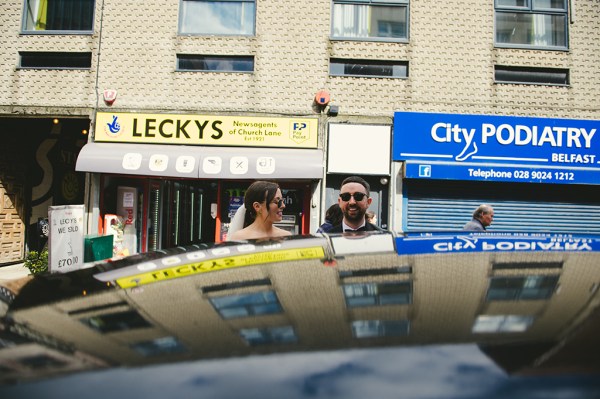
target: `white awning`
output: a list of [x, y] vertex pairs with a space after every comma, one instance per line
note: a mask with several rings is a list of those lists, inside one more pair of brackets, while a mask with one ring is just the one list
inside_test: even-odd
[[212, 147], [109, 143], [96, 143], [92, 142], [85, 145], [79, 153], [76, 165], [76, 171], [85, 172], [137, 175], [211, 179], [267, 179], [274, 178], [297, 179], [321, 179], [323, 175], [323, 151], [319, 149], [295, 149], [240, 147]]

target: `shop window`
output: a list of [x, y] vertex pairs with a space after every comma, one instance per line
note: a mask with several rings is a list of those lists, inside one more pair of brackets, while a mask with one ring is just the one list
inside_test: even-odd
[[408, 304], [412, 303], [412, 284], [409, 280], [404, 282], [384, 283], [371, 283], [347, 284], [343, 286], [343, 290], [346, 300], [347, 306], [351, 308], [355, 307], [393, 305], [398, 304]]
[[254, 35], [255, 27], [255, 19], [256, 7], [255, 0], [181, 0], [179, 23], [179, 34], [208, 35]]
[[553, 49], [566, 50], [568, 47], [567, 42], [568, 32], [567, 25], [567, 0], [495, 0], [495, 36], [496, 46], [543, 49]]
[[78, 53], [66, 52], [19, 52], [20, 60], [19, 67], [23, 69], [91, 69], [91, 53], [87, 52]]
[[181, 54], [177, 56], [177, 71], [192, 71], [215, 72], [254, 72], [254, 56], [222, 56], [200, 55], [185, 55]]
[[491, 277], [486, 299], [488, 301], [496, 301], [539, 300], [550, 299], [558, 284], [559, 276], [557, 275], [546, 276], [542, 275], [530, 275], [532, 276], [506, 277]]
[[252, 316], [257, 315], [262, 315], [282, 313], [282, 308], [274, 291], [264, 291], [262, 292], [250, 293], [224, 296], [211, 298], [210, 302], [223, 318], [227, 319]]
[[331, 28], [331, 39], [406, 41], [408, 37], [408, 0], [333, 0], [333, 12]]
[[281, 344], [285, 344], [296, 343], [298, 340], [297, 336], [292, 326], [283, 326], [279, 327], [259, 328], [249, 328], [241, 329], [240, 334], [247, 343], [252, 346], [258, 345]]
[[404, 61], [361, 60], [336, 59], [332, 58], [330, 61], [330, 75], [335, 76], [375, 77], [382, 78], [408, 78], [408, 62]]
[[544, 85], [559, 85], [564, 86], [569, 85], [569, 69], [526, 67], [503, 66], [495, 65], [495, 82], [498, 83], [521, 84]]
[[357, 320], [352, 322], [352, 327], [353, 337], [361, 339], [380, 337], [390, 337], [407, 336], [409, 332], [409, 328], [410, 322], [407, 320]]
[[185, 352], [185, 347], [174, 337], [169, 336], [147, 341], [140, 342], [130, 345], [131, 349], [144, 356], [147, 357], [170, 354]]
[[533, 324], [534, 318], [533, 316], [521, 315], [479, 315], [475, 321], [471, 331], [474, 333], [513, 333], [524, 332]]
[[23, 18], [23, 31], [26, 32], [62, 34], [67, 33], [92, 33], [94, 16], [95, 0], [25, 0]]

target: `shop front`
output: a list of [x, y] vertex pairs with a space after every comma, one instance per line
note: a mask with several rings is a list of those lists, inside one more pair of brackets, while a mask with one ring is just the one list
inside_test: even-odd
[[387, 124], [332, 123], [328, 127], [327, 176], [323, 214], [331, 204], [337, 203], [341, 185], [343, 179], [351, 175], [359, 175], [369, 183], [372, 202], [368, 209], [375, 214], [376, 224], [385, 229], [389, 229], [389, 198], [391, 154], [391, 126]]
[[323, 151], [317, 148], [317, 120], [304, 118], [264, 118], [260, 117], [109, 113], [97, 113], [95, 139], [83, 147], [77, 160], [76, 171], [91, 172], [90, 194], [87, 205], [89, 216], [88, 224], [90, 233], [111, 234], [115, 237], [115, 255], [123, 255], [185, 245], [225, 241], [230, 221], [243, 200], [246, 188], [255, 180], [273, 180], [281, 186], [286, 206], [280, 226], [298, 234], [309, 233], [310, 202], [323, 176]]
[[396, 112], [394, 118], [393, 145], [394, 172], [401, 177], [401, 188], [398, 192], [397, 202], [402, 204], [401, 231], [460, 230], [478, 204], [487, 203], [494, 207], [496, 217], [489, 231], [563, 232], [567, 233], [600, 232], [600, 121], [528, 117]]
[[75, 161], [80, 150], [85, 143], [90, 126], [90, 119], [81, 117], [62, 118], [56, 117], [0, 117], [0, 264], [22, 262], [29, 251], [42, 251], [47, 241], [47, 222], [49, 206], [60, 205], [79, 204], [83, 202], [85, 187], [85, 175], [75, 173]]

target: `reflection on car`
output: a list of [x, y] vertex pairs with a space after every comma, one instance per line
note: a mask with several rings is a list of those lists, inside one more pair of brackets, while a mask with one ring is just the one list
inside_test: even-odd
[[378, 232], [340, 235], [318, 235], [181, 247], [136, 255], [110, 262], [98, 262], [71, 273], [35, 275], [17, 288], [4, 289], [0, 336], [0, 397], [95, 397], [143, 395], [147, 397], [307, 397], [534, 397], [600, 397], [599, 327], [600, 237], [550, 234], [474, 233], [399, 234]]

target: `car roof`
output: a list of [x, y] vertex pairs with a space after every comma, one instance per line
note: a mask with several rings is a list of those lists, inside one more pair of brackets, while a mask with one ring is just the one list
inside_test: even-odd
[[[597, 359], [600, 321], [598, 290], [598, 237], [514, 234], [397, 234], [379, 232], [354, 235], [321, 235], [181, 247], [88, 265], [85, 269], [64, 274], [42, 274], [29, 279], [11, 301], [2, 321], [0, 356], [0, 394], [31, 393], [44, 385], [76, 390], [73, 377], [91, 384], [99, 379], [106, 385], [118, 384], [122, 392], [161, 391], [156, 382], [172, 378], [174, 395], [196, 389], [222, 398], [235, 393], [231, 379], [253, 389], [269, 387], [289, 396], [363, 393], [380, 391], [384, 397], [398, 389], [430, 392], [456, 391], [456, 397], [468, 397], [468, 391], [494, 396], [498, 389], [541, 393], [539, 382], [564, 380], [557, 388], [582, 393], [599, 392], [600, 363]], [[364, 387], [348, 390], [354, 381], [364, 380]], [[533, 378], [530, 386], [521, 386], [522, 378]], [[486, 379], [497, 387], [481, 384]], [[108, 393], [106, 386], [97, 396]], [[285, 381], [296, 381], [286, 388]]]

